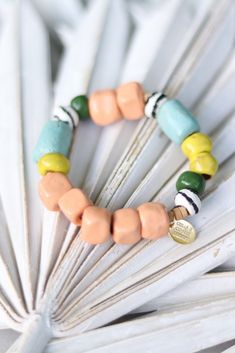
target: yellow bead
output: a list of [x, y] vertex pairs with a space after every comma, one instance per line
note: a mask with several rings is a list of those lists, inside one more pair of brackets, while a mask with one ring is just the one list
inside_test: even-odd
[[45, 175], [49, 172], [57, 172], [61, 173], [66, 174], [69, 172], [70, 166], [69, 160], [63, 155], [58, 153], [49, 153], [40, 158], [38, 162], [38, 168], [39, 172], [41, 175]]
[[205, 175], [209, 177], [214, 176], [217, 171], [218, 167], [218, 163], [217, 161], [210, 153], [206, 152], [202, 152], [190, 159], [190, 171]]
[[190, 159], [191, 159], [198, 154], [202, 153], [203, 152], [211, 152], [212, 150], [212, 142], [210, 138], [206, 135], [202, 133], [198, 132], [187, 137], [183, 142], [181, 146], [183, 153]]

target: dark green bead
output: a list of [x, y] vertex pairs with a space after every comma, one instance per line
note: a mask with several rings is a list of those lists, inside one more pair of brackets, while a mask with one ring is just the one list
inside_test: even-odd
[[78, 113], [80, 119], [82, 120], [86, 120], [89, 116], [88, 100], [87, 96], [83, 95], [79, 95], [81, 96], [76, 96], [76, 97], [72, 99], [70, 104], [73, 109]]
[[186, 171], [180, 175], [176, 183], [177, 192], [183, 189], [188, 189], [194, 192], [199, 195], [203, 193], [205, 189], [205, 180], [203, 176], [194, 172], [188, 171]]

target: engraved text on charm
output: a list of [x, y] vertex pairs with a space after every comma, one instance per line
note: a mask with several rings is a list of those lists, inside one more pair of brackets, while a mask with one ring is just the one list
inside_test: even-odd
[[173, 240], [181, 244], [189, 244], [193, 242], [196, 238], [196, 232], [193, 226], [188, 222], [184, 220], [177, 220], [179, 221], [174, 221], [172, 225], [170, 226], [169, 233]]

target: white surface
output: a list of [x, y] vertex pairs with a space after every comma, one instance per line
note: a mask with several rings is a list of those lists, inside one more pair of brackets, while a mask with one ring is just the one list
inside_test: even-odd
[[[1, 325], [24, 332], [8, 352], [15, 352], [19, 344], [18, 353], [42, 351], [50, 336], [61, 337], [50, 349], [63, 350], [68, 341], [64, 337], [76, 334], [80, 350], [101, 351], [129, 351], [129, 341], [140, 321], [142, 331], [133, 339], [137, 351], [161, 345], [161, 352], [173, 350], [167, 337], [173, 335], [177, 349], [181, 353], [188, 347], [184, 332], [196, 336], [190, 343], [188, 352], [206, 348], [234, 338], [232, 327], [234, 298], [230, 298], [231, 286], [227, 286], [222, 293], [226, 298], [208, 302], [210, 284], [196, 297], [189, 295], [189, 306], [174, 308], [166, 301], [168, 316], [163, 312], [145, 319], [86, 333], [90, 330], [103, 326], [152, 300], [153, 306], [163, 294], [179, 286], [178, 303], [182, 302], [180, 291], [184, 283], [222, 264], [235, 254], [235, 203], [235, 172], [234, 115], [233, 82], [234, 70], [234, 4], [228, 0], [213, 2], [184, 1], [172, 0], [141, 5], [124, 1], [92, 0], [86, 8], [69, 0], [64, 12], [58, 10], [58, 27], [48, 4], [37, 5], [43, 15], [48, 5], [49, 12], [45, 22], [62, 38], [64, 47], [55, 84], [50, 81], [50, 57], [48, 29], [35, 9], [26, 0], [19, 13], [15, 1], [4, 7], [0, 41], [1, 80], [0, 161], [4, 168], [0, 171], [1, 203], [0, 282]], [[167, 238], [154, 242], [142, 241], [133, 247], [113, 245], [111, 241], [101, 246], [91, 246], [80, 241], [78, 229], [58, 213], [42, 212], [36, 190], [38, 177], [36, 169], [31, 160], [31, 152], [42, 124], [50, 115], [52, 86], [54, 102], [67, 104], [73, 95], [108, 86], [115, 87], [118, 82], [130, 79], [141, 80], [149, 90], [164, 86], [169, 95], [177, 96], [196, 112], [203, 129], [212, 135], [215, 143], [215, 153], [221, 165], [218, 175], [208, 183], [200, 216], [191, 218], [199, 237], [193, 245], [182, 247]], [[72, 167], [70, 177], [75, 186], [83, 186], [97, 204], [113, 209], [129, 205], [134, 207], [143, 200], [160, 200], [171, 208], [175, 191], [175, 177], [187, 167], [181, 152], [164, 137], [155, 121], [143, 120], [138, 123], [125, 122], [101, 129], [88, 122], [80, 124], [75, 136], [71, 156]], [[150, 332], [147, 322], [163, 327], [169, 325], [168, 331]], [[218, 329], [220, 321], [229, 328], [226, 332]], [[109, 331], [124, 339], [116, 343]], [[174, 320], [180, 320], [177, 328], [168, 324]], [[88, 340], [89, 335], [96, 337], [93, 343]], [[79, 14], [77, 24], [72, 14]], [[153, 74], [156, 69], [165, 74]], [[198, 317], [201, 330], [197, 331]], [[94, 343], [105, 346], [99, 349]], [[206, 318], [203, 311], [211, 313]], [[203, 297], [205, 304], [198, 302]], [[192, 309], [192, 300], [196, 302]]]

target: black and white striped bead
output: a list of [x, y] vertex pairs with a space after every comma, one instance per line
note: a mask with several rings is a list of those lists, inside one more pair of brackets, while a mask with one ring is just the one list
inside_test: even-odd
[[183, 189], [179, 191], [175, 197], [175, 206], [181, 206], [185, 207], [190, 215], [192, 216], [198, 213], [201, 207], [201, 201], [197, 194], [196, 194], [190, 190], [186, 189]]
[[57, 120], [62, 121], [68, 123], [71, 128], [71, 129], [75, 129], [78, 126], [79, 122], [79, 117], [77, 113], [72, 107], [68, 106], [58, 106], [54, 111], [53, 117], [52, 120]]
[[157, 112], [161, 105], [165, 103], [167, 99], [165, 95], [163, 93], [159, 92], [154, 92], [148, 96], [145, 103], [145, 107], [144, 112], [146, 117], [151, 118], [156, 118], [157, 116]]

